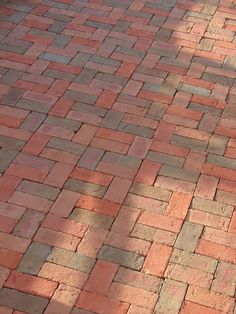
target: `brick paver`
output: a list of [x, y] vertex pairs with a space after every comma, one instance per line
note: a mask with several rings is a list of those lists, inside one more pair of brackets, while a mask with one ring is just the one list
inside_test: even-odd
[[236, 0], [1, 0], [0, 9], [0, 258], [0, 314], [152, 314], [235, 314], [236, 260], [236, 31]]

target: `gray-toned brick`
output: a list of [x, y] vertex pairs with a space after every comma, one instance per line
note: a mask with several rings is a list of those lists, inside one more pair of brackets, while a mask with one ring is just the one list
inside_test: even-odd
[[160, 289], [162, 283], [161, 279], [154, 276], [138, 272], [139, 271], [132, 271], [122, 267], [121, 266], [115, 276], [114, 281], [123, 284], [134, 287], [143, 289], [157, 293]]
[[197, 182], [199, 175], [199, 173], [184, 169], [171, 166], [163, 165], [160, 170], [159, 173], [160, 175], [173, 178], [187, 181], [195, 183], [196, 182]]
[[207, 147], [208, 143], [204, 141], [199, 140], [186, 137], [174, 135], [172, 138], [171, 143], [179, 146], [183, 146], [194, 150], [201, 151], [205, 151]]
[[14, 85], [18, 79], [22, 76], [24, 72], [23, 72], [16, 70], [10, 69], [0, 80], [1, 83], [9, 85]]
[[47, 305], [49, 301], [50, 300], [37, 296], [36, 296], [29, 294], [24, 293], [13, 289], [3, 288], [0, 292], [0, 304], [7, 307], [26, 312], [30, 314], [42, 314]]
[[[165, 279], [159, 298], [154, 311], [155, 314], [168, 313], [179, 313], [181, 306], [183, 300], [185, 296], [187, 288], [187, 284], [169, 279]], [[174, 299], [173, 297], [173, 291], [176, 291]]]
[[113, 129], [117, 129], [124, 115], [124, 113], [113, 110], [109, 110], [102, 122], [101, 125], [104, 127]]
[[205, 72], [202, 77], [205, 80], [209, 81], [223, 85], [229, 86], [233, 86], [234, 82], [234, 79], [232, 78], [222, 76], [211, 73], [209, 73]]
[[51, 107], [52, 106], [45, 103], [43, 103], [36, 101], [34, 101], [26, 99], [22, 99], [17, 102], [16, 107], [25, 109], [41, 113], [48, 113]]
[[153, 138], [154, 132], [154, 130], [150, 128], [140, 126], [132, 124], [125, 123], [121, 122], [118, 128], [118, 130], [129, 133], [139, 136], [145, 137], [148, 138]]
[[236, 56], [226, 56], [226, 58], [225, 59], [222, 67], [228, 70], [235, 71], [236, 69]]
[[82, 309], [75, 307], [74, 307], [71, 313], [72, 314], [95, 314], [97, 313], [93, 312]]
[[98, 257], [99, 258], [113, 262], [125, 267], [130, 268], [135, 270], [139, 270], [141, 269], [144, 262], [144, 258], [143, 256], [136, 253], [119, 249], [115, 248], [105, 245], [104, 244], [99, 252]]
[[141, 195], [145, 197], [162, 200], [163, 201], [169, 201], [170, 197], [171, 197], [171, 193], [169, 190], [160, 188], [155, 186], [149, 186], [144, 184], [134, 183], [131, 188], [129, 192], [135, 194]]
[[170, 262], [197, 269], [202, 271], [203, 269], [203, 264], [204, 266], [204, 270], [205, 272], [214, 273], [217, 265], [217, 260], [213, 258], [206, 256], [198, 254], [193, 253], [185, 250], [182, 250], [175, 248], [173, 252], [171, 257]]
[[41, 59], [51, 61], [57, 62], [65, 64], [68, 64], [70, 62], [71, 58], [71, 57], [64, 56], [62, 55], [58, 55], [50, 53], [47, 53], [46, 52], [42, 53], [39, 57], [39, 59]]
[[57, 138], [53, 138], [48, 142], [47, 147], [48, 147], [64, 151], [75, 154], [75, 155], [79, 155], [79, 156], [83, 154], [86, 148], [85, 146], [80, 144]]
[[48, 30], [50, 32], [61, 34], [61, 33], [64, 29], [67, 24], [67, 22], [55, 20], [49, 27]]
[[45, 114], [37, 112], [31, 112], [26, 118], [21, 125], [21, 128], [30, 131], [35, 132], [40, 126], [44, 120], [46, 116]]
[[1, 172], [5, 171], [14, 159], [18, 153], [17, 151], [7, 149], [3, 148], [1, 149], [0, 150], [0, 172]]
[[167, 109], [167, 105], [162, 103], [154, 102], [153, 102], [148, 111], [146, 115], [147, 118], [150, 118], [154, 120], [161, 120], [165, 113]]
[[95, 103], [97, 99], [97, 96], [96, 96], [89, 94], [84, 93], [70, 90], [68, 90], [63, 94], [64, 98], [65, 98], [77, 101], [84, 103], [91, 104], [91, 105]]
[[45, 244], [36, 242], [32, 242], [19, 263], [17, 269], [18, 271], [34, 275], [37, 275], [48, 256], [51, 250], [50, 246]]
[[80, 159], [78, 165], [81, 167], [93, 170], [96, 168], [103, 155], [104, 155], [105, 151], [97, 148], [88, 147]]
[[17, 102], [21, 98], [25, 91], [25, 90], [18, 88], [14, 87], [10, 87], [10, 88], [3, 98], [1, 100], [2, 103], [9, 106], [14, 106]]
[[94, 106], [89, 105], [87, 104], [81, 103], [77, 102], [79, 103], [75, 103], [72, 107], [73, 110], [77, 110], [81, 112], [84, 112], [96, 115], [102, 117], [103, 117], [106, 115], [107, 111], [108, 110]]
[[154, 236], [155, 234], [157, 229], [153, 227], [147, 226], [140, 224], [135, 224], [135, 226], [132, 232], [131, 231], [131, 236], [137, 238], [143, 239], [152, 242], [154, 240]]
[[229, 139], [226, 137], [218, 135], [213, 134], [209, 142], [208, 149], [206, 150], [210, 153], [218, 155], [224, 155], [225, 150]]
[[100, 213], [92, 212], [92, 211], [79, 208], [75, 208], [72, 213], [71, 213], [69, 218], [76, 221], [90, 225], [94, 227], [98, 227], [100, 228], [109, 230], [113, 222], [113, 217], [105, 215]]
[[67, 72], [56, 70], [50, 69], [46, 69], [48, 70], [44, 71], [43, 75], [48, 77], [52, 77], [52, 78], [64, 80], [71, 81], [75, 80], [77, 76], [74, 74]]
[[207, 162], [208, 162], [215, 165], [222, 167], [236, 170], [236, 160], [234, 159], [222, 156], [215, 155], [211, 154], [208, 154], [207, 158]]
[[221, 116], [222, 110], [222, 109], [217, 108], [209, 106], [199, 104], [195, 103], [190, 103], [188, 107], [188, 108], [192, 110], [210, 114], [218, 117]]
[[44, 184], [33, 182], [34, 181], [23, 180], [19, 186], [18, 186], [17, 190], [22, 192], [27, 193], [40, 197], [49, 199], [54, 201], [57, 197], [60, 192], [60, 189]]
[[76, 131], [80, 128], [81, 124], [81, 122], [74, 120], [64, 118], [53, 116], [49, 115], [51, 116], [47, 116], [47, 117], [44, 122], [44, 123], [49, 124], [71, 130]]
[[216, 201], [231, 205], [236, 206], [236, 194], [234, 193], [224, 191], [220, 190], [217, 190], [216, 197]]
[[54, 247], [48, 257], [47, 256], [47, 261], [64, 266], [75, 269], [85, 272], [90, 273], [95, 263], [95, 259], [94, 259], [90, 257], [86, 256], [67, 250], [59, 248]]
[[185, 161], [185, 159], [180, 157], [178, 157], [171, 155], [166, 154], [152, 151], [149, 151], [148, 156], [147, 154], [147, 159], [150, 160], [154, 161], [161, 164], [171, 165], [177, 167], [181, 168], [183, 165]]
[[84, 85], [89, 85], [96, 75], [97, 73], [97, 71], [89, 69], [84, 68], [74, 79], [77, 83], [86, 84]]
[[199, 87], [197, 86], [198, 87], [191, 85], [185, 84], [181, 84], [178, 89], [179, 90], [194, 94], [200, 95], [203, 96], [209, 96], [211, 92], [211, 90], [204, 88]]
[[84, 25], [93, 27], [101, 29], [104, 29], [110, 31], [112, 29], [112, 25], [108, 24], [107, 24], [100, 22], [91, 21], [87, 20], [84, 24]]
[[68, 179], [66, 183], [65, 184], [65, 188], [67, 188], [69, 190], [92, 196], [101, 198], [102, 197], [103, 197], [106, 191], [106, 188], [102, 186], [96, 184], [90, 183], [84, 181], [73, 179]]
[[5, 148], [5, 152], [7, 150], [20, 151], [24, 145], [26, 143], [22, 140], [20, 140], [5, 136], [0, 135], [0, 147]]
[[221, 216], [228, 217], [230, 218], [232, 216], [233, 210], [234, 209], [233, 206], [206, 199], [197, 197], [194, 197], [192, 202], [192, 206], [191, 207], [198, 210], [214, 214]]
[[203, 226], [186, 221], [183, 225], [181, 230], [177, 238], [175, 245], [176, 248], [183, 249], [183, 250], [192, 252], [194, 251], [197, 244], [199, 238], [202, 232], [203, 228]]
[[228, 97], [228, 102], [227, 102], [223, 112], [222, 117], [228, 119], [236, 119], [236, 103], [234, 101], [234, 97], [235, 97], [234, 95], [232, 100], [231, 102], [231, 97]]
[[85, 65], [88, 61], [92, 55], [88, 54], [86, 54], [81, 52], [75, 56], [71, 61], [70, 64], [73, 65], [77, 66], [81, 66], [81, 67]]

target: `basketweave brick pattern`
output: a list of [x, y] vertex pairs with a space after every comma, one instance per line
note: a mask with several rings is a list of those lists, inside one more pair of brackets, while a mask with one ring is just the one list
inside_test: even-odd
[[235, 314], [236, 261], [236, 2], [232, 0], [27, 0], [1, 0], [0, 13], [0, 314]]

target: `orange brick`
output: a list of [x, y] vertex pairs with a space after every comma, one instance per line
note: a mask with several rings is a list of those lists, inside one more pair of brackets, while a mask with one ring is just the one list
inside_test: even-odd
[[168, 207], [167, 206], [165, 214], [171, 217], [174, 217], [179, 219], [183, 219], [186, 217], [192, 198], [192, 196], [191, 195], [178, 192], [173, 192], [171, 199], [170, 199]]
[[76, 206], [93, 211], [100, 213], [107, 214], [105, 215], [115, 216], [119, 210], [120, 206], [121, 205], [108, 200], [96, 198], [91, 196], [83, 195], [81, 195], [81, 196], [77, 202], [76, 201]]
[[134, 180], [135, 182], [149, 185], [153, 185], [160, 169], [160, 164], [148, 160], [144, 160]]
[[80, 195], [81, 194], [72, 191], [62, 190], [58, 197], [51, 208], [50, 213], [62, 217], [68, 217], [74, 207], [76, 202], [78, 199]]
[[218, 259], [228, 262], [232, 263], [236, 263], [236, 249], [234, 248], [227, 247], [224, 245], [219, 244], [210, 242], [211, 241], [204, 240], [200, 240], [196, 250], [196, 252], [204, 255], [212, 257]]
[[91, 311], [97, 312], [99, 314], [110, 314], [112, 308], [113, 314], [123, 314], [127, 313], [128, 308], [130, 304], [124, 303], [122, 303], [116, 300], [110, 298], [106, 296], [104, 296], [97, 294], [84, 291], [83, 291], [76, 302], [76, 306]]
[[10, 275], [5, 285], [6, 286], [10, 288], [37, 295], [48, 298], [50, 298], [53, 294], [58, 285], [56, 282], [50, 281], [40, 278], [26, 274], [21, 273], [17, 271], [13, 271]]
[[104, 186], [109, 186], [113, 178], [113, 176], [99, 172], [90, 170], [85, 168], [75, 168], [72, 173], [71, 176], [73, 178], [92, 183]]
[[161, 277], [163, 277], [172, 252], [172, 248], [168, 246], [160, 244], [153, 243], [145, 261], [143, 268], [144, 272], [153, 275]]
[[222, 311], [218, 311], [214, 309], [202, 305], [187, 301], [184, 301], [182, 308], [180, 312], [182, 314], [200, 314], [198, 313], [207, 314], [220, 314], [224, 313]]
[[79, 143], [85, 145], [89, 145], [92, 140], [94, 137], [98, 129], [96, 126], [87, 124], [83, 124], [79, 130], [77, 132], [73, 138], [73, 142]]
[[106, 294], [111, 284], [116, 272], [117, 271], [119, 266], [115, 264], [105, 261], [98, 260], [92, 271], [84, 289], [88, 291], [104, 295]]
[[208, 198], [213, 200], [218, 182], [218, 178], [213, 177], [202, 174], [199, 179], [197, 185], [194, 195], [196, 196]]

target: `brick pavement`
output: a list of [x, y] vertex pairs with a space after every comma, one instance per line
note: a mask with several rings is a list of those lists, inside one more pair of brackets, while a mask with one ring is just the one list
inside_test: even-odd
[[235, 313], [236, 253], [236, 52], [236, 0], [184, 1], [180, 0], [1, 0], [0, 39], [0, 239], [0, 313], [61, 314], [152, 314], [200, 314]]

